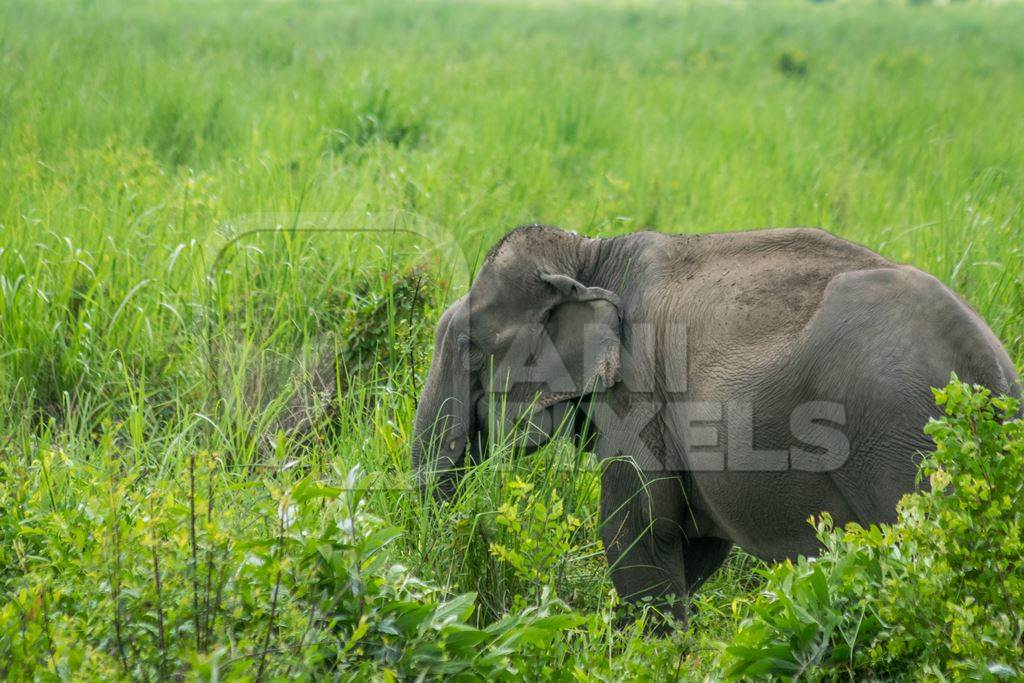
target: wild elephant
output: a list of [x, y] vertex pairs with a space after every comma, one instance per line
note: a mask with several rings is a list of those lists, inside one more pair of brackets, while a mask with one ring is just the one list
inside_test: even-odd
[[936, 412], [930, 387], [946, 385], [953, 371], [963, 380], [1019, 396], [1021, 389], [1011, 360], [985, 322], [946, 285], [914, 267], [895, 264], [868, 249], [815, 229], [778, 229], [707, 235], [671, 235], [647, 232], [600, 240], [536, 224], [511, 231], [490, 250], [468, 293], [449, 308], [438, 323], [434, 356], [417, 408], [411, 457], [421, 484], [449, 496], [463, 467], [485, 453], [488, 431], [516, 424], [531, 448], [550, 438], [565, 405], [577, 408], [572, 434], [593, 433], [591, 448], [608, 461], [602, 475], [602, 536], [615, 587], [624, 599], [648, 598], [685, 619], [687, 598], [720, 566], [733, 544], [770, 560], [815, 553], [818, 545], [808, 517], [827, 510], [839, 525], [853, 520], [863, 524], [893, 521], [898, 498], [915, 487], [916, 464], [931, 444], [921, 429]]

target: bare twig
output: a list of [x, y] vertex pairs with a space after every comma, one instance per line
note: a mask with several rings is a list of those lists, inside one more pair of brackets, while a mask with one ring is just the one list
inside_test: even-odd
[[114, 608], [115, 641], [118, 655], [125, 673], [130, 673], [122, 637], [122, 626], [120, 586], [121, 562], [119, 520], [115, 506], [113, 521], [114, 569], [111, 583]]
[[167, 675], [167, 651], [162, 600], [162, 587], [158, 553], [157, 549], [158, 539], [155, 524], [152, 528], [152, 555], [154, 579], [156, 598], [156, 609], [158, 644], [161, 655], [160, 674], [161, 680], [165, 680]]
[[270, 639], [273, 631], [277, 608], [278, 598], [282, 575], [282, 556], [284, 548], [285, 516], [285, 512], [282, 508], [279, 512], [279, 520], [280, 526], [278, 542], [278, 564], [272, 596], [271, 609], [266, 633], [260, 655], [260, 661], [256, 677], [257, 682], [262, 680], [266, 664], [266, 656], [269, 652]]
[[56, 665], [53, 639], [49, 617], [49, 607], [47, 597], [48, 588], [44, 585], [41, 591], [42, 613], [42, 617], [47, 638], [49, 659], [55, 671]]
[[212, 644], [212, 634], [216, 627], [216, 620], [221, 606], [223, 594], [223, 589], [226, 582], [226, 575], [227, 557], [229, 545], [225, 544], [222, 548], [220, 562], [220, 568], [218, 572], [217, 584], [212, 611], [209, 622], [208, 635]]
[[196, 526], [195, 491], [195, 453], [192, 449], [189, 458], [189, 479], [190, 483], [189, 496], [190, 526], [191, 572], [193, 595], [193, 624], [195, 635], [196, 650], [201, 650], [200, 643], [201, 632], [200, 627], [198, 570]]
[[[211, 642], [212, 625], [211, 616], [211, 588], [214, 569], [213, 554], [213, 545], [209, 544], [207, 550], [207, 571], [204, 600], [204, 631], [203, 646], [208, 649]], [[207, 522], [208, 528], [212, 528], [212, 521], [214, 506], [214, 472], [216, 464], [212, 452], [208, 474], [207, 507]]]

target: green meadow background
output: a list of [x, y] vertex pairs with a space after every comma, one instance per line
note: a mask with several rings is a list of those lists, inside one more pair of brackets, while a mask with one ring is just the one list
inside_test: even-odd
[[[13, 0], [0, 7], [0, 675], [13, 678], [302, 677], [353, 669], [309, 659], [307, 634], [324, 630], [318, 614], [287, 582], [309, 568], [276, 539], [298, 482], [344, 487], [355, 464], [363, 468], [365, 513], [401, 531], [379, 554], [447, 594], [476, 593], [470, 621], [480, 628], [552, 598], [595, 621], [565, 640], [534, 675], [613, 679], [643, 674], [659, 661], [681, 677], [713, 675], [716, 650], [735, 628], [733, 612], [758, 590], [759, 564], [739, 551], [697, 599], [698, 615], [663, 640], [614, 628], [618, 613], [597, 538], [597, 477], [592, 459], [558, 443], [524, 459], [501, 454], [468, 479], [460, 501], [439, 510], [410, 491], [410, 424], [430, 356], [432, 328], [446, 303], [462, 293], [483, 251], [517, 224], [543, 222], [595, 236], [642, 230], [686, 233], [814, 225], [931, 272], [960, 292], [992, 326], [1020, 368], [1024, 366], [1024, 11], [1020, 5], [766, 2], [561, 3], [465, 2], [29, 2]], [[297, 402], [316, 405], [311, 424], [294, 433], [285, 417]], [[520, 500], [527, 522], [518, 528], [501, 508]], [[525, 568], [494, 547], [526, 548]], [[310, 530], [328, 518], [303, 508]]]

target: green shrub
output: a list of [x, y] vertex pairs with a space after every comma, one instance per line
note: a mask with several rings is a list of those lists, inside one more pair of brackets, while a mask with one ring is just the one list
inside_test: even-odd
[[517, 596], [521, 601], [526, 595], [536, 600], [544, 589], [554, 590], [568, 560], [579, 553], [572, 541], [572, 536], [582, 523], [578, 518], [565, 512], [563, 501], [556, 491], [552, 491], [548, 503], [532, 492], [532, 485], [519, 479], [515, 479], [508, 484], [508, 500], [498, 510], [497, 522], [504, 531], [508, 543], [490, 543], [489, 552], [512, 567], [514, 575], [522, 584], [522, 592]]
[[[369, 482], [353, 470], [341, 486], [331, 486], [306, 478], [293, 485], [272, 488], [245, 517], [226, 511], [207, 515], [209, 500], [194, 491], [182, 501], [173, 495], [174, 482], [163, 482], [163, 494], [116, 470], [75, 464], [61, 451], [43, 449], [31, 467], [47, 474], [34, 480], [49, 485], [10, 487], [0, 498], [20, 510], [17, 528], [0, 527], [0, 539], [9, 542], [3, 556], [19, 571], [0, 575], [6, 600], [0, 607], [0, 679], [60, 678], [161, 680], [190, 673], [205, 678], [329, 677], [338, 680], [510, 679], [538, 675], [566, 660], [565, 632], [584, 621], [544, 591], [539, 601], [482, 627], [476, 626], [474, 594], [452, 594], [418, 579], [394, 559], [390, 545], [402, 534], [365, 511]], [[197, 472], [211, 493], [230, 495], [206, 470], [214, 462], [205, 455], [182, 483], [191, 492]], [[3, 475], [16, 475], [15, 468], [7, 466]]]
[[308, 571], [311, 578], [308, 593], [298, 586], [292, 588], [308, 602], [319, 636], [318, 673], [341, 671], [358, 679], [382, 671], [401, 680], [437, 677], [510, 678], [530, 670], [533, 662], [549, 657], [548, 648], [558, 643], [564, 630], [583, 621], [544, 594], [541, 606], [528, 606], [481, 629], [470, 624], [476, 610], [472, 593], [446, 597], [441, 590], [412, 577], [404, 566], [390, 563], [383, 547], [402, 533], [382, 523], [362, 510], [366, 488], [353, 473], [348, 491], [311, 484], [296, 489], [295, 503], [323, 500], [335, 508], [332, 522], [312, 536], [306, 528], [290, 537], [299, 547], [300, 567]]
[[777, 69], [785, 75], [797, 77], [806, 75], [809, 65], [809, 61], [807, 56], [804, 52], [797, 48], [791, 46], [783, 49], [777, 54], [775, 64]]
[[721, 662], [726, 676], [733, 679], [775, 676], [822, 678], [907, 677], [919, 676], [992, 679], [1024, 677], [1024, 620], [1019, 609], [1024, 585], [1024, 506], [1024, 420], [1007, 418], [1016, 415], [1021, 402], [1009, 397], [993, 398], [988, 390], [959, 382], [955, 376], [945, 389], [935, 390], [936, 402], [945, 409], [945, 417], [930, 421], [925, 430], [935, 440], [935, 451], [922, 462], [921, 474], [929, 479], [930, 489], [903, 497], [895, 524], [866, 528], [852, 523], [840, 531], [824, 516], [816, 525], [824, 550], [816, 562], [802, 558], [796, 563], [785, 562], [767, 571], [767, 582], [761, 594], [752, 600], [732, 642], [725, 648]]

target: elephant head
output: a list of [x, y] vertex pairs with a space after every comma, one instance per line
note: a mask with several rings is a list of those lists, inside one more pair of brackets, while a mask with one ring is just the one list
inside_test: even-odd
[[530, 226], [512, 231], [490, 251], [468, 293], [445, 311], [437, 327], [434, 357], [416, 411], [412, 452], [413, 466], [422, 488], [433, 484], [438, 495], [450, 496], [466, 463], [484, 454], [488, 432], [504, 428], [513, 431], [528, 449], [542, 445], [559, 426], [556, 418], [564, 404], [612, 386], [619, 376], [621, 309], [619, 297], [610, 290], [586, 284], [586, 276], [594, 267], [598, 241], [542, 226]]

